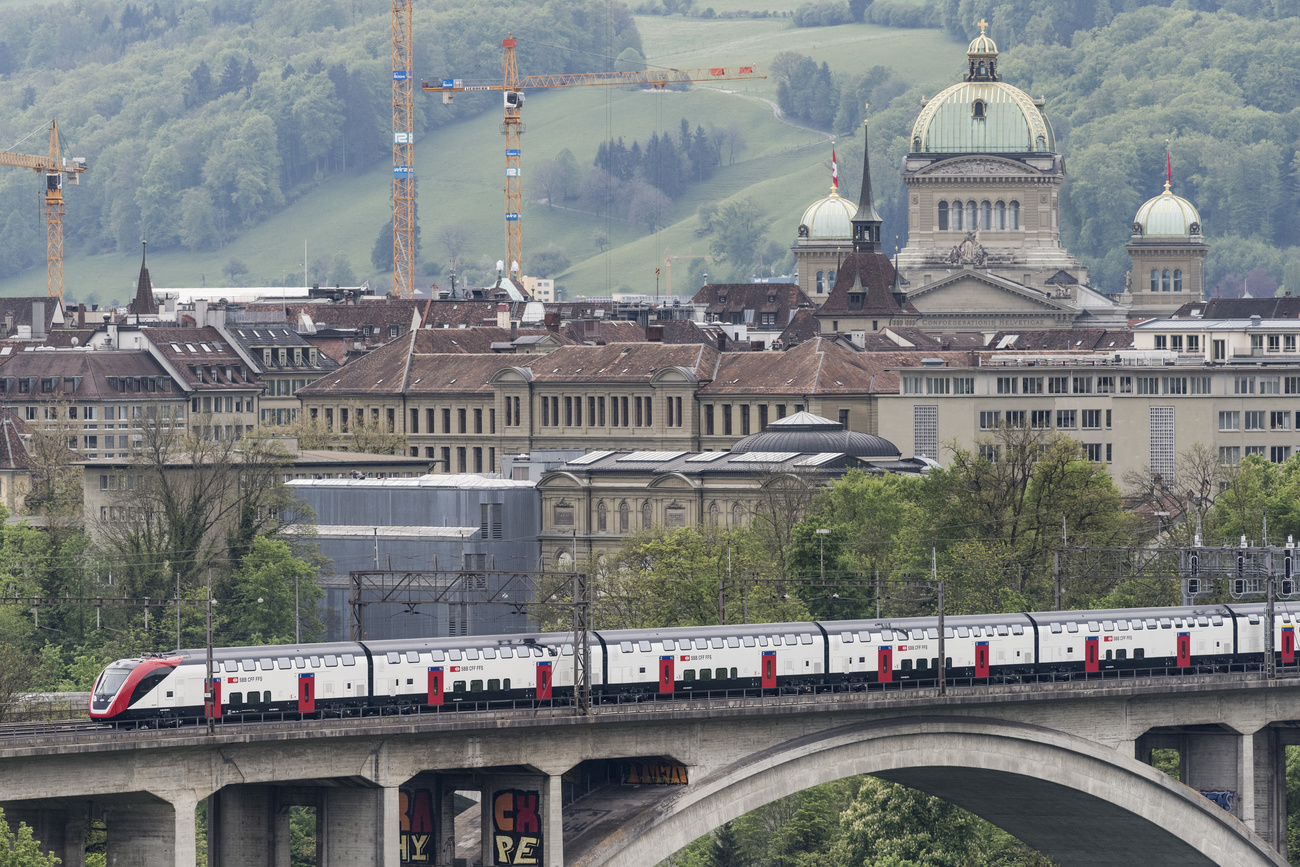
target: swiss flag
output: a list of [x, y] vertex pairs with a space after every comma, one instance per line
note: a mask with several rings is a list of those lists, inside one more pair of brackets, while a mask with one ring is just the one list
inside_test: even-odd
[[449, 668], [450, 672], [459, 672], [460, 670], [460, 666], [450, 666]]
[[690, 661], [690, 656], [688, 655], [681, 655], [680, 657], [680, 661]]
[[231, 677], [227, 678], [227, 683], [233, 684], [238, 683], [238, 677]]
[[1103, 641], [1106, 642], [1110, 642], [1113, 640], [1112, 636], [1106, 635], [1108, 636], [1104, 636]]
[[832, 178], [833, 186], [837, 191], [838, 187], [838, 175], [837, 162], [834, 147], [832, 150]]

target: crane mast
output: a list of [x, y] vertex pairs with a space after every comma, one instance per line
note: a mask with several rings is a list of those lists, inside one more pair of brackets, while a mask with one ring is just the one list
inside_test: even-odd
[[413, 116], [413, 89], [412, 0], [392, 0], [392, 107], [393, 129], [393, 259], [394, 282], [393, 293], [397, 298], [414, 298], [415, 260], [415, 233], [416, 229]]
[[499, 85], [465, 85], [461, 79], [442, 79], [439, 84], [421, 83], [425, 92], [442, 92], [444, 104], [452, 104], [455, 92], [504, 91], [504, 117], [501, 130], [505, 137], [506, 157], [506, 266], [508, 277], [522, 277], [522, 212], [521, 141], [524, 130], [521, 113], [525, 90], [534, 89], [587, 86], [605, 86], [639, 84], [661, 90], [670, 84], [710, 81], [766, 78], [753, 67], [692, 69], [667, 69], [631, 72], [585, 73], [519, 76], [516, 59], [516, 38], [510, 35], [503, 42], [503, 83]]

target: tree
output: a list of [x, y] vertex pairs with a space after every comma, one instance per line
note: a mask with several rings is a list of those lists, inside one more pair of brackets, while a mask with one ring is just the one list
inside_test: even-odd
[[223, 267], [222, 271], [228, 278], [231, 286], [236, 285], [236, 280], [248, 274], [248, 268], [246, 264], [240, 260], [232, 257]]
[[296, 642], [295, 611], [300, 612], [302, 641], [317, 641], [323, 628], [315, 613], [318, 601], [324, 594], [314, 581], [315, 568], [298, 557], [285, 541], [258, 536], [221, 594], [221, 602], [225, 607], [226, 628], [221, 639], [224, 644], [279, 644]]
[[745, 199], [727, 201], [718, 210], [712, 221], [715, 235], [710, 244], [710, 249], [714, 257], [729, 262], [734, 273], [748, 270], [755, 257], [756, 250], [763, 233], [762, 219], [764, 213], [751, 199]]
[[554, 277], [568, 268], [570, 264], [570, 259], [565, 249], [554, 244], [548, 244], [545, 248], [530, 255], [529, 260], [529, 271], [532, 276], [543, 277]]
[[609, 237], [606, 231], [602, 229], [595, 229], [591, 234], [590, 239], [591, 243], [599, 249], [603, 253], [605, 248], [609, 243]]
[[32, 829], [24, 823], [20, 823], [16, 831], [12, 830], [4, 816], [3, 808], [0, 808], [0, 867], [53, 867], [61, 862], [55, 855], [41, 851], [39, 843], [32, 838]]
[[371, 255], [371, 262], [373, 267], [382, 272], [392, 271], [393, 267], [393, 222], [391, 218], [380, 231], [373, 245]]
[[448, 255], [450, 269], [455, 271], [461, 255], [469, 239], [468, 229], [463, 224], [446, 224], [439, 231], [439, 239]]
[[[34, 683], [38, 669], [36, 657], [26, 649], [20, 641], [6, 635], [0, 638], [0, 722], [4, 722], [11, 714], [14, 701], [23, 693], [28, 691]], [[4, 858], [0, 850], [0, 859]], [[0, 829], [4, 823], [0, 821]]]
[[725, 822], [715, 832], [710, 856], [710, 867], [744, 867], [744, 866], [734, 828], [732, 822]]
[[640, 181], [634, 181], [630, 186], [630, 196], [627, 217], [629, 221], [644, 225], [648, 231], [653, 232], [659, 227], [660, 222], [671, 209], [671, 201], [663, 192], [651, 185]]
[[216, 214], [211, 195], [207, 188], [195, 187], [185, 191], [181, 196], [179, 231], [179, 238], [182, 245], [193, 251], [209, 249], [217, 238]]
[[568, 172], [565, 167], [554, 161], [547, 160], [538, 164], [531, 173], [531, 180], [540, 199], [545, 199], [548, 209], [553, 207], [556, 201], [563, 199], [567, 192], [568, 186]]
[[833, 863], [850, 867], [957, 867], [979, 862], [981, 829], [979, 820], [954, 805], [904, 786], [868, 777], [864, 780], [857, 797], [840, 817], [841, 835], [833, 850]]
[[357, 279], [350, 263], [349, 257], [344, 252], [337, 252], [332, 260], [329, 271], [329, 282], [337, 286], [351, 286], [356, 285]]
[[82, 468], [74, 462], [79, 458], [68, 450], [69, 443], [76, 441], [81, 432], [81, 425], [72, 415], [73, 409], [69, 404], [53, 401], [42, 406], [44, 420], [29, 426], [30, 434], [27, 443], [27, 455], [30, 471], [30, 487], [23, 505], [28, 513], [45, 515], [51, 524], [66, 528], [75, 523], [81, 509], [84, 484]]

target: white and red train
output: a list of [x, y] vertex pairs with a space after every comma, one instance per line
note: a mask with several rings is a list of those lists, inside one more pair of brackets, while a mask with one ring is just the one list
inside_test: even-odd
[[[400, 712], [460, 705], [571, 701], [574, 679], [572, 632], [213, 649], [216, 710], [224, 719], [280, 713], [313, 716]], [[938, 623], [935, 617], [696, 627], [591, 632], [590, 645], [592, 701], [599, 702], [686, 697], [704, 691], [799, 691], [876, 688], [889, 684], [933, 684], [939, 667]], [[1266, 650], [1263, 604], [957, 616], [945, 618], [945, 670], [950, 682], [999, 682], [1111, 674], [1150, 676], [1259, 666]], [[100, 721], [167, 721], [203, 716], [206, 649], [114, 661], [98, 678], [91, 694], [90, 716]], [[1280, 603], [1275, 608], [1274, 643], [1276, 664], [1295, 665], [1300, 604]]]

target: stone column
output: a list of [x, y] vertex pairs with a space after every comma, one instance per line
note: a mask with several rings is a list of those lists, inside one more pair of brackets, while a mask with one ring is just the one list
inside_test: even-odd
[[40, 843], [42, 851], [53, 854], [61, 859], [63, 867], [85, 867], [85, 844], [88, 821], [88, 805], [83, 802], [68, 804], [53, 802], [48, 805], [44, 802], [26, 802], [3, 805], [6, 821], [16, 833], [19, 824], [26, 824], [32, 831], [33, 838]]
[[562, 861], [554, 864], [545, 858], [549, 845], [544, 798], [549, 788], [546, 775], [514, 775], [485, 775], [482, 779], [482, 826], [483, 830], [482, 863], [488, 867], [503, 865], [540, 865], [544, 867], [561, 867]]
[[544, 817], [542, 822], [544, 849], [544, 867], [560, 867], [564, 864], [562, 776], [553, 774], [545, 777], [546, 787], [544, 799]]
[[289, 809], [281, 804], [275, 787], [268, 785], [230, 785], [213, 794], [209, 800], [208, 827], [209, 862], [212, 867], [281, 867], [290, 861]]
[[399, 788], [395, 787], [376, 788], [322, 788], [318, 815], [317, 862], [320, 867], [398, 867], [400, 832]]
[[1189, 732], [1183, 735], [1186, 748], [1182, 754], [1183, 780], [1187, 785], [1211, 798], [1240, 818], [1244, 818], [1243, 802], [1249, 776], [1243, 773], [1243, 735], [1229, 731], [1212, 731], [1208, 732]]
[[163, 801], [132, 800], [105, 803], [104, 814], [107, 831], [107, 867], [190, 867], [196, 860], [195, 810], [198, 800], [193, 794], [183, 793], [172, 796], [170, 803]]
[[1241, 816], [1246, 824], [1286, 858], [1287, 852], [1287, 817], [1285, 767], [1285, 750], [1275, 728], [1266, 727], [1241, 736], [1242, 774]]

